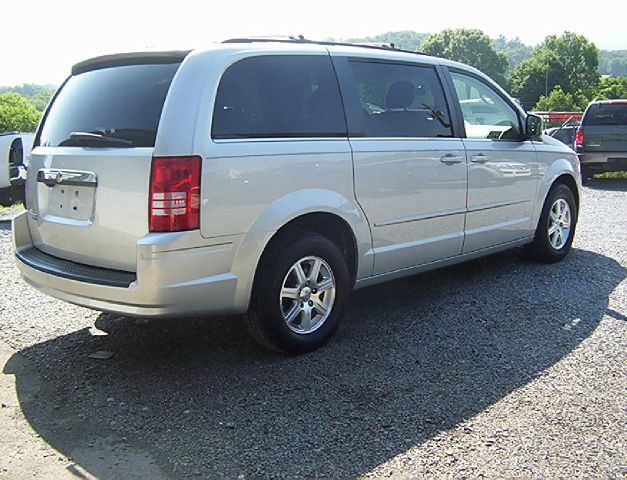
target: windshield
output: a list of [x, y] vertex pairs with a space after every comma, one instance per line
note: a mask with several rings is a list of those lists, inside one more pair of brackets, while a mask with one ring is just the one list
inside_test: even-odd
[[[129, 141], [129, 146], [142, 147], [150, 147], [154, 146], [157, 129], [164, 101], [173, 77], [180, 64], [148, 64], [119, 66], [90, 71], [70, 77], [56, 97], [47, 115], [40, 134], [39, 145], [46, 146], [62, 146], [81, 145], [71, 140], [73, 132], [90, 133], [105, 137]], [[100, 142], [99, 146], [110, 146], [105, 142]]]
[[591, 105], [584, 119], [583, 124], [596, 126], [603, 125], [627, 125], [627, 102], [615, 103], [603, 103]]

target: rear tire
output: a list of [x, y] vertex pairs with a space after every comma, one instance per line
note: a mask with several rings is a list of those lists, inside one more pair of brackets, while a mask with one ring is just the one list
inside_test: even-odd
[[24, 187], [11, 186], [4, 189], [0, 189], [0, 206], [7, 207], [11, 206], [20, 201], [24, 201]]
[[339, 326], [350, 291], [350, 278], [346, 261], [338, 247], [327, 238], [315, 233], [303, 232], [299, 234], [288, 234], [274, 241], [264, 254], [256, 272], [251, 304], [245, 320], [249, 333], [262, 345], [273, 350], [289, 354], [301, 354], [317, 349], [328, 341]]
[[583, 163], [580, 167], [581, 171], [582, 185], [586, 185], [590, 182], [589, 181], [593, 176], [588, 165], [584, 164]]
[[551, 189], [545, 201], [535, 234], [534, 241], [525, 247], [530, 256], [538, 261], [545, 263], [553, 263], [562, 260], [570, 250], [575, 232], [578, 214], [575, 197], [571, 189], [563, 184], [555, 184]]

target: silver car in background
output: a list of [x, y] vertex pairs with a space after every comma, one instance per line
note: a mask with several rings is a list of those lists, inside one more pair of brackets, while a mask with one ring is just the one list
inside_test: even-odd
[[51, 102], [35, 138], [27, 181], [26, 212], [13, 220], [16, 259], [23, 278], [34, 287], [57, 298], [94, 309], [144, 317], [244, 314], [251, 333], [265, 346], [288, 353], [302, 353], [323, 345], [338, 327], [351, 290], [523, 245], [541, 262], [560, 261], [570, 249], [576, 226], [581, 181], [576, 155], [560, 142], [542, 134], [541, 119], [523, 111], [506, 92], [478, 70], [447, 60], [391, 49], [299, 40], [269, 41], [238, 39], [200, 50], [121, 54], [91, 59], [76, 65]]

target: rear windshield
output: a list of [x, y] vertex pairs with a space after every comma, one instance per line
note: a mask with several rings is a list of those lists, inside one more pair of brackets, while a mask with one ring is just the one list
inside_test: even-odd
[[48, 113], [40, 132], [39, 145], [46, 146], [74, 146], [78, 144], [69, 137], [74, 132], [85, 132], [128, 141], [128, 146], [143, 147], [154, 147], [157, 129], [163, 105], [173, 77], [180, 64], [171, 62], [170, 64], [148, 64], [119, 66], [90, 71], [70, 77], [57, 96]]
[[623, 103], [604, 103], [591, 105], [588, 110], [583, 121], [583, 125], [627, 125], [627, 102]]

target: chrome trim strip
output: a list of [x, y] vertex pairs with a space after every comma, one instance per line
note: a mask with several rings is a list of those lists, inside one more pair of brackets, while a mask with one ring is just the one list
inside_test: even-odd
[[460, 208], [456, 209], [437, 211], [424, 214], [405, 217], [379, 222], [374, 224], [375, 227], [380, 227], [394, 225], [403, 223], [407, 223], [420, 220], [424, 220], [466, 213], [466, 208]]
[[92, 186], [97, 186], [97, 177], [95, 173], [87, 171], [52, 169], [40, 169], [37, 174], [37, 181], [51, 187], [55, 185]]
[[496, 208], [521, 204], [531, 202], [531, 199], [518, 199], [520, 200], [507, 201], [503, 202], [499, 202], [484, 204], [477, 205], [469, 208], [467, 210], [468, 213]]
[[469, 208], [462, 208], [431, 212], [424, 214], [399, 218], [380, 222], [374, 224], [375, 227], [381, 227], [422, 220], [432, 219], [460, 214], [469, 213], [486, 210], [507, 206], [517, 205], [530, 202], [530, 199], [521, 199], [523, 200], [518, 200], [479, 205]]

